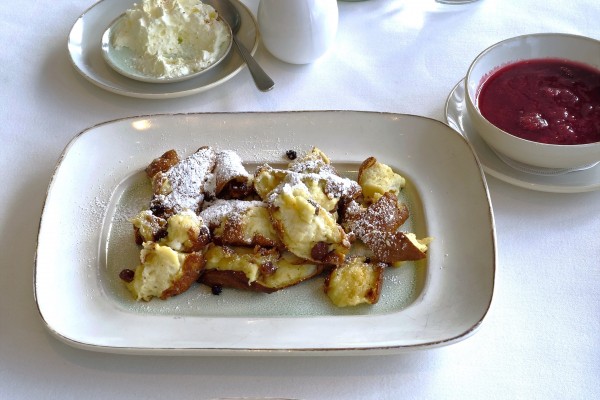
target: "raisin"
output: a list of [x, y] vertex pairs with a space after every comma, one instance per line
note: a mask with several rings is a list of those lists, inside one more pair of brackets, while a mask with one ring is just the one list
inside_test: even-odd
[[163, 238], [168, 236], [168, 230], [166, 229], [161, 229], [157, 231], [154, 237], [154, 240], [157, 241]]
[[277, 269], [277, 268], [272, 262], [268, 261], [260, 265], [260, 270], [261, 274], [267, 276], [273, 274]]
[[247, 194], [249, 190], [248, 185], [244, 182], [232, 182], [229, 189], [231, 197], [235, 199], [237, 199], [241, 198]]
[[289, 150], [285, 153], [287, 157], [287, 158], [291, 160], [295, 160], [297, 157], [297, 152], [293, 150]]
[[133, 270], [129, 269], [123, 269], [119, 274], [120, 279], [128, 283], [132, 282], [134, 279], [135, 273]]
[[211, 202], [215, 200], [216, 198], [217, 197], [208, 192], [207, 191], [204, 195], [204, 201], [209, 202]]
[[315, 260], [321, 261], [322, 260], [328, 255], [329, 251], [329, 246], [326, 242], [320, 241], [315, 244], [311, 250], [311, 257]]
[[150, 205], [150, 210], [152, 214], [158, 217], [163, 217], [166, 213], [167, 212], [166, 207], [159, 202], [157, 201], [152, 201]]
[[198, 238], [198, 242], [203, 246], [207, 245], [210, 242], [211, 238], [209, 229], [205, 226], [202, 226], [199, 233]]
[[139, 228], [135, 227], [134, 228], [134, 232], [135, 242], [136, 244], [141, 246], [143, 244], [144, 240], [144, 239], [139, 230]]
[[214, 285], [211, 287], [211, 291], [213, 295], [220, 295], [222, 293], [222, 289], [223, 289], [221, 285]]

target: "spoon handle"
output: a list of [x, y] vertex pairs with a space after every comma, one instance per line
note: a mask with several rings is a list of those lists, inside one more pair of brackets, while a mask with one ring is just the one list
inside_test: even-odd
[[247, 65], [257, 87], [259, 89], [262, 91], [268, 91], [272, 89], [274, 85], [274, 82], [266, 73], [254, 59], [251, 54], [248, 50], [243, 44], [238, 41], [235, 35], [233, 35], [233, 40], [240, 54], [244, 60]]

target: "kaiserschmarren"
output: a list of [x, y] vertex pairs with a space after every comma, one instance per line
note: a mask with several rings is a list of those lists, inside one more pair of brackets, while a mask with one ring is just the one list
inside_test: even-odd
[[140, 264], [132, 269], [123, 269], [119, 275], [136, 300], [149, 301], [153, 298], [166, 299], [192, 289], [198, 283], [211, 287], [213, 294], [220, 294], [223, 287], [269, 294], [317, 277], [322, 277], [324, 297], [339, 307], [378, 303], [386, 269], [399, 266], [404, 261], [420, 260], [426, 258], [431, 237], [419, 238], [413, 233], [401, 229], [409, 217], [409, 207], [398, 199], [406, 181], [398, 172], [370, 156], [360, 165], [357, 181], [339, 175], [326, 154], [316, 147], [290, 162], [286, 168], [277, 168], [266, 164], [249, 173], [239, 156], [233, 151], [204, 146], [188, 157], [181, 158], [174, 149], [151, 161], [145, 171], [153, 192], [147, 208], [130, 217], [135, 243], [140, 246]]

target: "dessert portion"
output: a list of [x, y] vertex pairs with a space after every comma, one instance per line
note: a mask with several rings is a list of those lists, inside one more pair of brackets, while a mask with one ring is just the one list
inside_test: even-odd
[[358, 182], [362, 189], [363, 195], [366, 201], [370, 202], [375, 201], [384, 194], [389, 192], [396, 195], [400, 192], [405, 185], [405, 178], [396, 173], [388, 166], [377, 161], [375, 157], [369, 157], [360, 166], [358, 177]]
[[204, 259], [201, 253], [196, 252], [188, 253], [179, 252], [155, 242], [144, 242], [140, 255], [140, 264], [136, 269], [132, 278], [127, 284], [128, 288], [137, 300], [143, 300], [147, 301], [155, 297], [165, 299], [179, 294], [189, 289], [198, 278], [204, 266]]
[[187, 210], [166, 219], [155, 216], [150, 210], [144, 210], [130, 220], [134, 227], [135, 242], [141, 245], [146, 242], [157, 242], [168, 246], [174, 250], [188, 252], [200, 250], [210, 241], [210, 233], [200, 217], [191, 211]]
[[379, 299], [382, 287], [384, 268], [387, 266], [383, 263], [375, 263], [366, 257], [348, 257], [343, 264], [333, 269], [325, 279], [325, 292], [334, 305], [340, 307], [355, 306], [361, 304], [375, 304]]
[[319, 274], [323, 271], [323, 265], [310, 263], [288, 252], [281, 252], [275, 248], [249, 247], [237, 247], [210, 245], [205, 254], [206, 264], [200, 282], [212, 287], [229, 287], [238, 289], [269, 293], [298, 284]]
[[183, 159], [172, 149], [151, 162], [145, 170], [154, 191], [147, 208], [131, 218], [136, 243], [141, 246], [140, 263], [135, 270], [124, 269], [121, 275], [136, 300], [148, 301], [155, 297], [165, 299], [190, 289], [197, 282], [211, 287], [214, 294], [219, 294], [224, 287], [266, 293], [282, 290], [318, 276], [324, 275], [324, 292], [335, 306], [344, 307], [378, 303], [386, 269], [398, 266], [404, 261], [426, 258], [430, 238], [418, 239], [415, 234], [401, 230], [409, 216], [409, 209], [398, 197], [405, 184], [405, 178], [371, 156], [360, 165], [357, 182], [339, 175], [327, 156], [318, 147], [299, 157], [296, 153], [286, 169], [263, 164], [251, 175], [234, 151], [202, 147], [197, 151]]
[[216, 63], [224, 54], [231, 40], [231, 34], [227, 25], [221, 20], [213, 7], [198, 0], [142, 0], [127, 11], [116, 26], [111, 39], [112, 46], [117, 49], [126, 48], [132, 52], [131, 67], [145, 75], [161, 79], [176, 78], [199, 72]]
[[273, 226], [268, 208], [266, 203], [260, 201], [222, 200], [217, 200], [209, 207], [200, 213], [203, 218], [207, 221], [209, 226], [213, 231], [213, 239], [215, 243], [228, 245], [273, 247], [282, 248], [283, 244]]
[[[154, 194], [150, 205], [150, 209], [154, 215], [165, 218], [186, 210], [198, 213], [201, 209], [207, 190], [207, 182], [216, 164], [216, 155], [214, 149], [209, 147], [202, 147], [192, 155], [174, 164], [165, 171], [160, 170], [150, 177]], [[153, 161], [159, 165], [167, 164], [171, 162]]]
[[349, 251], [350, 243], [345, 233], [332, 214], [318, 204], [312, 197], [306, 186], [298, 179], [294, 179], [296, 175], [289, 175], [268, 195], [269, 210], [274, 227], [286, 248], [299, 257], [319, 263], [338, 265], [344, 261], [345, 254]]
[[225, 199], [239, 199], [249, 195], [252, 191], [252, 177], [247, 171], [243, 164], [241, 159], [238, 154], [230, 150], [216, 151], [216, 163], [213, 174], [214, 186], [213, 196], [218, 196]]

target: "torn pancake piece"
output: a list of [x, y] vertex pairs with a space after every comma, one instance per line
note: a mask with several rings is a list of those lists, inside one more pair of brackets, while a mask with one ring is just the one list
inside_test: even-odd
[[310, 172], [302, 173], [278, 169], [266, 165], [259, 168], [254, 175], [254, 188], [258, 195], [264, 200], [268, 198], [270, 193], [285, 180], [288, 176], [293, 175], [290, 179], [299, 180], [304, 184], [310, 193], [311, 198], [330, 213], [335, 211], [340, 201], [349, 201], [360, 196], [361, 192], [361, 187], [354, 181], [350, 179], [341, 177], [336, 174], [324, 171], [317, 173]]
[[386, 192], [376, 201], [365, 208], [353, 200], [344, 208], [342, 217], [343, 221], [342, 225], [347, 233], [352, 233], [361, 240], [368, 232], [375, 231], [381, 231], [394, 232], [408, 219], [409, 215], [408, 207], [404, 203], [400, 203], [396, 195], [390, 192]]
[[339, 265], [343, 263], [345, 255], [351, 246], [346, 234], [330, 213], [313, 200], [306, 186], [299, 180], [297, 175], [288, 175], [284, 181], [269, 195], [268, 203], [272, 221], [276, 231], [287, 249], [299, 257], [319, 263]]
[[179, 163], [180, 159], [176, 151], [172, 149], [166, 152], [162, 155], [151, 162], [145, 170], [148, 177], [152, 180], [157, 173], [161, 172], [165, 173], [172, 167], [178, 163]]
[[288, 164], [288, 169], [293, 172], [302, 173], [327, 174], [339, 175], [331, 163], [327, 155], [317, 147], [313, 147], [312, 149], [301, 157]]
[[391, 169], [388, 165], [378, 162], [375, 157], [369, 157], [360, 166], [357, 180], [362, 189], [362, 194], [367, 202], [373, 202], [379, 199], [384, 193], [389, 192], [398, 195], [406, 183], [405, 178]]
[[154, 242], [146, 242], [140, 253], [141, 264], [135, 269], [133, 280], [127, 283], [128, 288], [136, 300], [148, 301], [155, 297], [165, 299], [185, 292], [198, 278], [204, 266], [204, 259], [201, 253], [182, 253]]
[[223, 217], [219, 225], [214, 229], [213, 234], [215, 242], [228, 245], [239, 245], [283, 248], [283, 244], [280, 239], [271, 222], [271, 218], [266, 203], [257, 201], [234, 202], [228, 200], [227, 204], [232, 208]]
[[208, 227], [203, 222], [202, 218], [190, 211], [186, 210], [172, 216], [167, 219], [167, 234], [158, 243], [169, 246], [173, 250], [184, 252], [192, 252], [202, 250], [210, 241], [210, 233]]
[[143, 210], [134, 217], [129, 220], [133, 225], [136, 244], [140, 245], [144, 242], [157, 241], [166, 234], [166, 230], [167, 220], [156, 216], [149, 210]]
[[216, 201], [205, 204], [206, 208], [199, 214], [206, 223], [213, 234], [214, 240], [217, 244], [234, 245], [241, 245], [252, 246], [257, 245], [265, 247], [283, 247], [282, 243], [274, 229], [267, 208], [267, 204], [261, 201], [254, 200], [250, 201], [217, 199]]
[[394, 263], [402, 261], [416, 261], [425, 258], [431, 238], [417, 239], [414, 233], [396, 231], [392, 232], [374, 230], [364, 235], [361, 239], [373, 252], [375, 258], [379, 261], [387, 263]]
[[255, 190], [262, 200], [266, 200], [271, 192], [284, 180], [290, 171], [274, 168], [267, 164], [266, 164], [259, 167], [255, 172], [253, 182]]
[[150, 208], [154, 215], [165, 218], [181, 212], [185, 210], [189, 210], [193, 212], [199, 212], [205, 197], [205, 185], [215, 165], [215, 152], [213, 148], [209, 147], [202, 147], [198, 151], [174, 165], [165, 172], [161, 171], [157, 172], [152, 178], [152, 183], [154, 196], [151, 201]]
[[234, 246], [225, 246], [211, 245], [206, 254], [206, 267], [201, 277], [200, 282], [211, 287], [216, 286], [226, 287], [265, 293], [269, 293], [298, 284], [317, 275], [322, 272], [323, 267], [301, 259], [288, 252], [280, 253], [277, 249], [254, 248]]
[[246, 197], [253, 191], [252, 182], [252, 176], [245, 168], [241, 159], [237, 153], [231, 150], [220, 150], [215, 152], [215, 164], [213, 173], [207, 186], [207, 191], [215, 197], [227, 199], [240, 199]]
[[280, 256], [279, 250], [272, 249], [230, 246], [223, 246], [211, 244], [205, 253], [206, 263], [206, 267], [204, 272], [199, 281], [210, 286], [215, 284], [219, 284], [223, 286], [249, 290], [262, 291], [260, 286], [256, 283], [262, 272], [261, 270], [270, 270]]
[[372, 262], [364, 257], [348, 257], [345, 263], [333, 269], [326, 279], [324, 288], [327, 295], [335, 306], [341, 307], [354, 306], [361, 304], [374, 304], [378, 302], [382, 287], [385, 264]]
[[203, 209], [200, 213], [200, 216], [211, 231], [218, 227], [227, 216], [233, 213], [244, 213], [249, 208], [265, 206], [264, 202], [257, 200], [248, 201], [236, 200], [228, 200], [218, 199], [211, 202], [206, 202]]
[[323, 270], [323, 265], [311, 263], [301, 259], [289, 252], [284, 252], [277, 262], [275, 271], [269, 274], [263, 274], [258, 281], [262, 286], [278, 290], [293, 286], [320, 274]]

